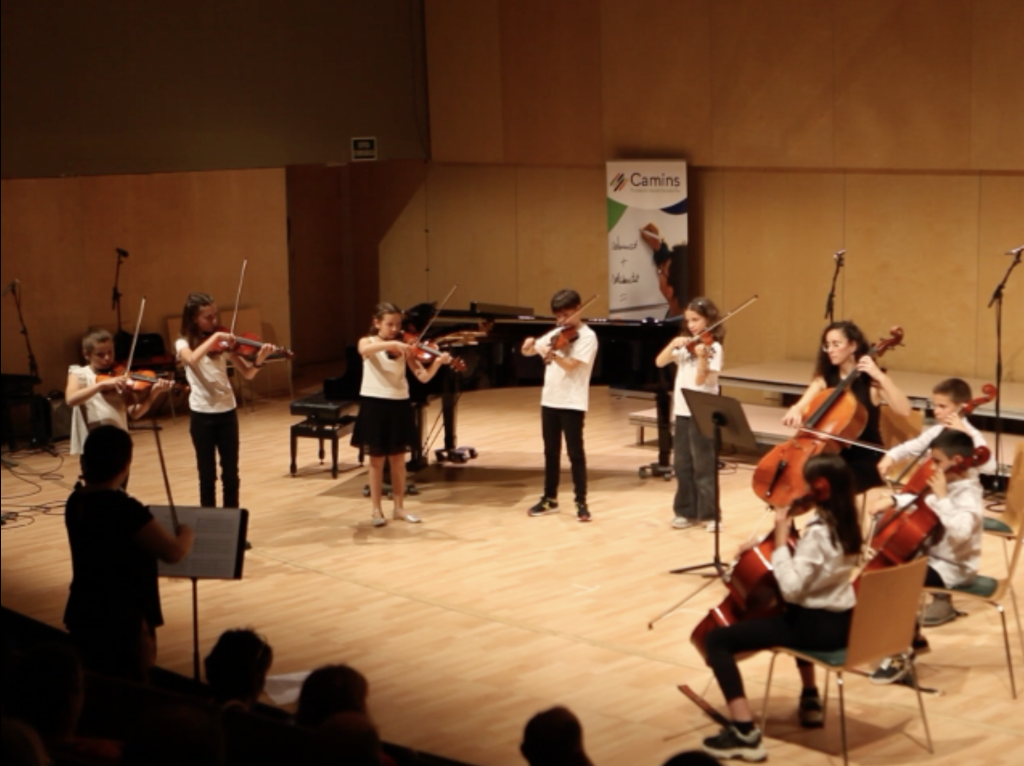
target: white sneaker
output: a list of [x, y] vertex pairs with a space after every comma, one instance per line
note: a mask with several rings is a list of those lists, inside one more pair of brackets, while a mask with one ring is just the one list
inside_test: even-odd
[[713, 520], [706, 524], [705, 528], [707, 532], [712, 533], [719, 532], [722, 530], [722, 526], [717, 521]]
[[675, 516], [671, 524], [672, 528], [677, 529], [685, 529], [696, 526], [697, 522], [695, 520], [680, 516]]
[[396, 509], [393, 514], [393, 518], [396, 520], [403, 520], [409, 523], [421, 523], [421, 518], [415, 515], [404, 512], [405, 511]]

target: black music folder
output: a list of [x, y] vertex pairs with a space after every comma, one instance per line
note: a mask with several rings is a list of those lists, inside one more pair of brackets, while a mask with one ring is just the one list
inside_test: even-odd
[[[177, 506], [175, 510], [180, 524], [190, 526], [195, 534], [195, 540], [190, 554], [177, 564], [158, 563], [158, 573], [161, 577], [236, 580], [242, 579], [245, 547], [249, 512], [245, 509], [186, 507]], [[157, 521], [167, 530], [174, 530], [170, 506], [150, 506], [149, 510]]]

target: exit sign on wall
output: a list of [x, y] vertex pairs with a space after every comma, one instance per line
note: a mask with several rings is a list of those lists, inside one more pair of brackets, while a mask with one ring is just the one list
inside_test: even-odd
[[375, 137], [355, 137], [351, 139], [352, 151], [352, 161], [377, 161], [377, 142]]

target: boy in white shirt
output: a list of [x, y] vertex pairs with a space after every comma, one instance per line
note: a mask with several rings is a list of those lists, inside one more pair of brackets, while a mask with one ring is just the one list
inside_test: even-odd
[[559, 481], [562, 436], [564, 432], [572, 472], [578, 521], [590, 522], [591, 514], [587, 506], [587, 477], [583, 435], [584, 419], [588, 409], [590, 379], [598, 347], [597, 335], [578, 316], [581, 305], [580, 295], [575, 290], [561, 290], [552, 297], [551, 306], [558, 323], [557, 329], [537, 339], [527, 337], [522, 346], [524, 356], [542, 355], [547, 366], [542, 395], [542, 428], [545, 458], [545, 486], [540, 501], [529, 509], [529, 516], [540, 516], [559, 512], [557, 493]]

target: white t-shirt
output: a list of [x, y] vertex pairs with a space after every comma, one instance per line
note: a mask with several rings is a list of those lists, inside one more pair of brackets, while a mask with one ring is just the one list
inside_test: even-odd
[[[407, 400], [410, 395], [408, 381], [406, 375], [407, 365], [405, 356], [401, 355], [396, 359], [389, 358], [387, 351], [383, 350], [363, 358], [363, 373], [360, 396], [394, 400]], [[372, 341], [377, 342], [379, 338], [373, 337]]]
[[672, 357], [677, 365], [673, 398], [675, 417], [687, 417], [691, 414], [681, 390], [682, 388], [714, 394], [719, 394], [718, 373], [722, 370], [723, 350], [721, 344], [716, 341], [709, 348], [708, 373], [703, 385], [698, 386], [696, 382], [698, 367], [698, 357], [692, 354], [684, 347], [673, 350]]
[[[191, 390], [189, 404], [191, 411], [212, 414], [227, 412], [235, 409], [237, 404], [227, 371], [227, 359], [225, 353], [212, 356], [208, 354], [192, 365], [185, 365], [186, 377]], [[177, 356], [181, 361], [181, 352], [189, 348], [187, 340], [179, 338], [175, 345]]]
[[[593, 365], [598, 349], [597, 336], [591, 328], [584, 324], [578, 328], [578, 337], [563, 350], [555, 353], [566, 358], [577, 360], [581, 363], [571, 372], [567, 372], [555, 362], [546, 365], [545, 376], [541, 402], [543, 407], [584, 411], [588, 411], [590, 381]], [[538, 344], [546, 345], [549, 337], [543, 335]]]
[[[127, 405], [123, 396], [115, 391], [97, 393], [82, 404], [75, 407], [72, 416], [70, 446], [69, 450], [71, 455], [80, 455], [89, 432], [102, 425], [113, 425], [128, 432]], [[82, 389], [96, 385], [96, 374], [90, 366], [72, 365], [69, 369], [69, 375], [75, 375]]]
[[812, 609], [822, 609], [838, 612], [850, 609], [855, 605], [856, 597], [850, 576], [858, 560], [858, 555], [845, 555], [837, 541], [833, 544], [831, 532], [826, 522], [815, 514], [806, 525], [794, 552], [787, 547], [773, 550], [772, 559], [776, 581], [786, 602]]

